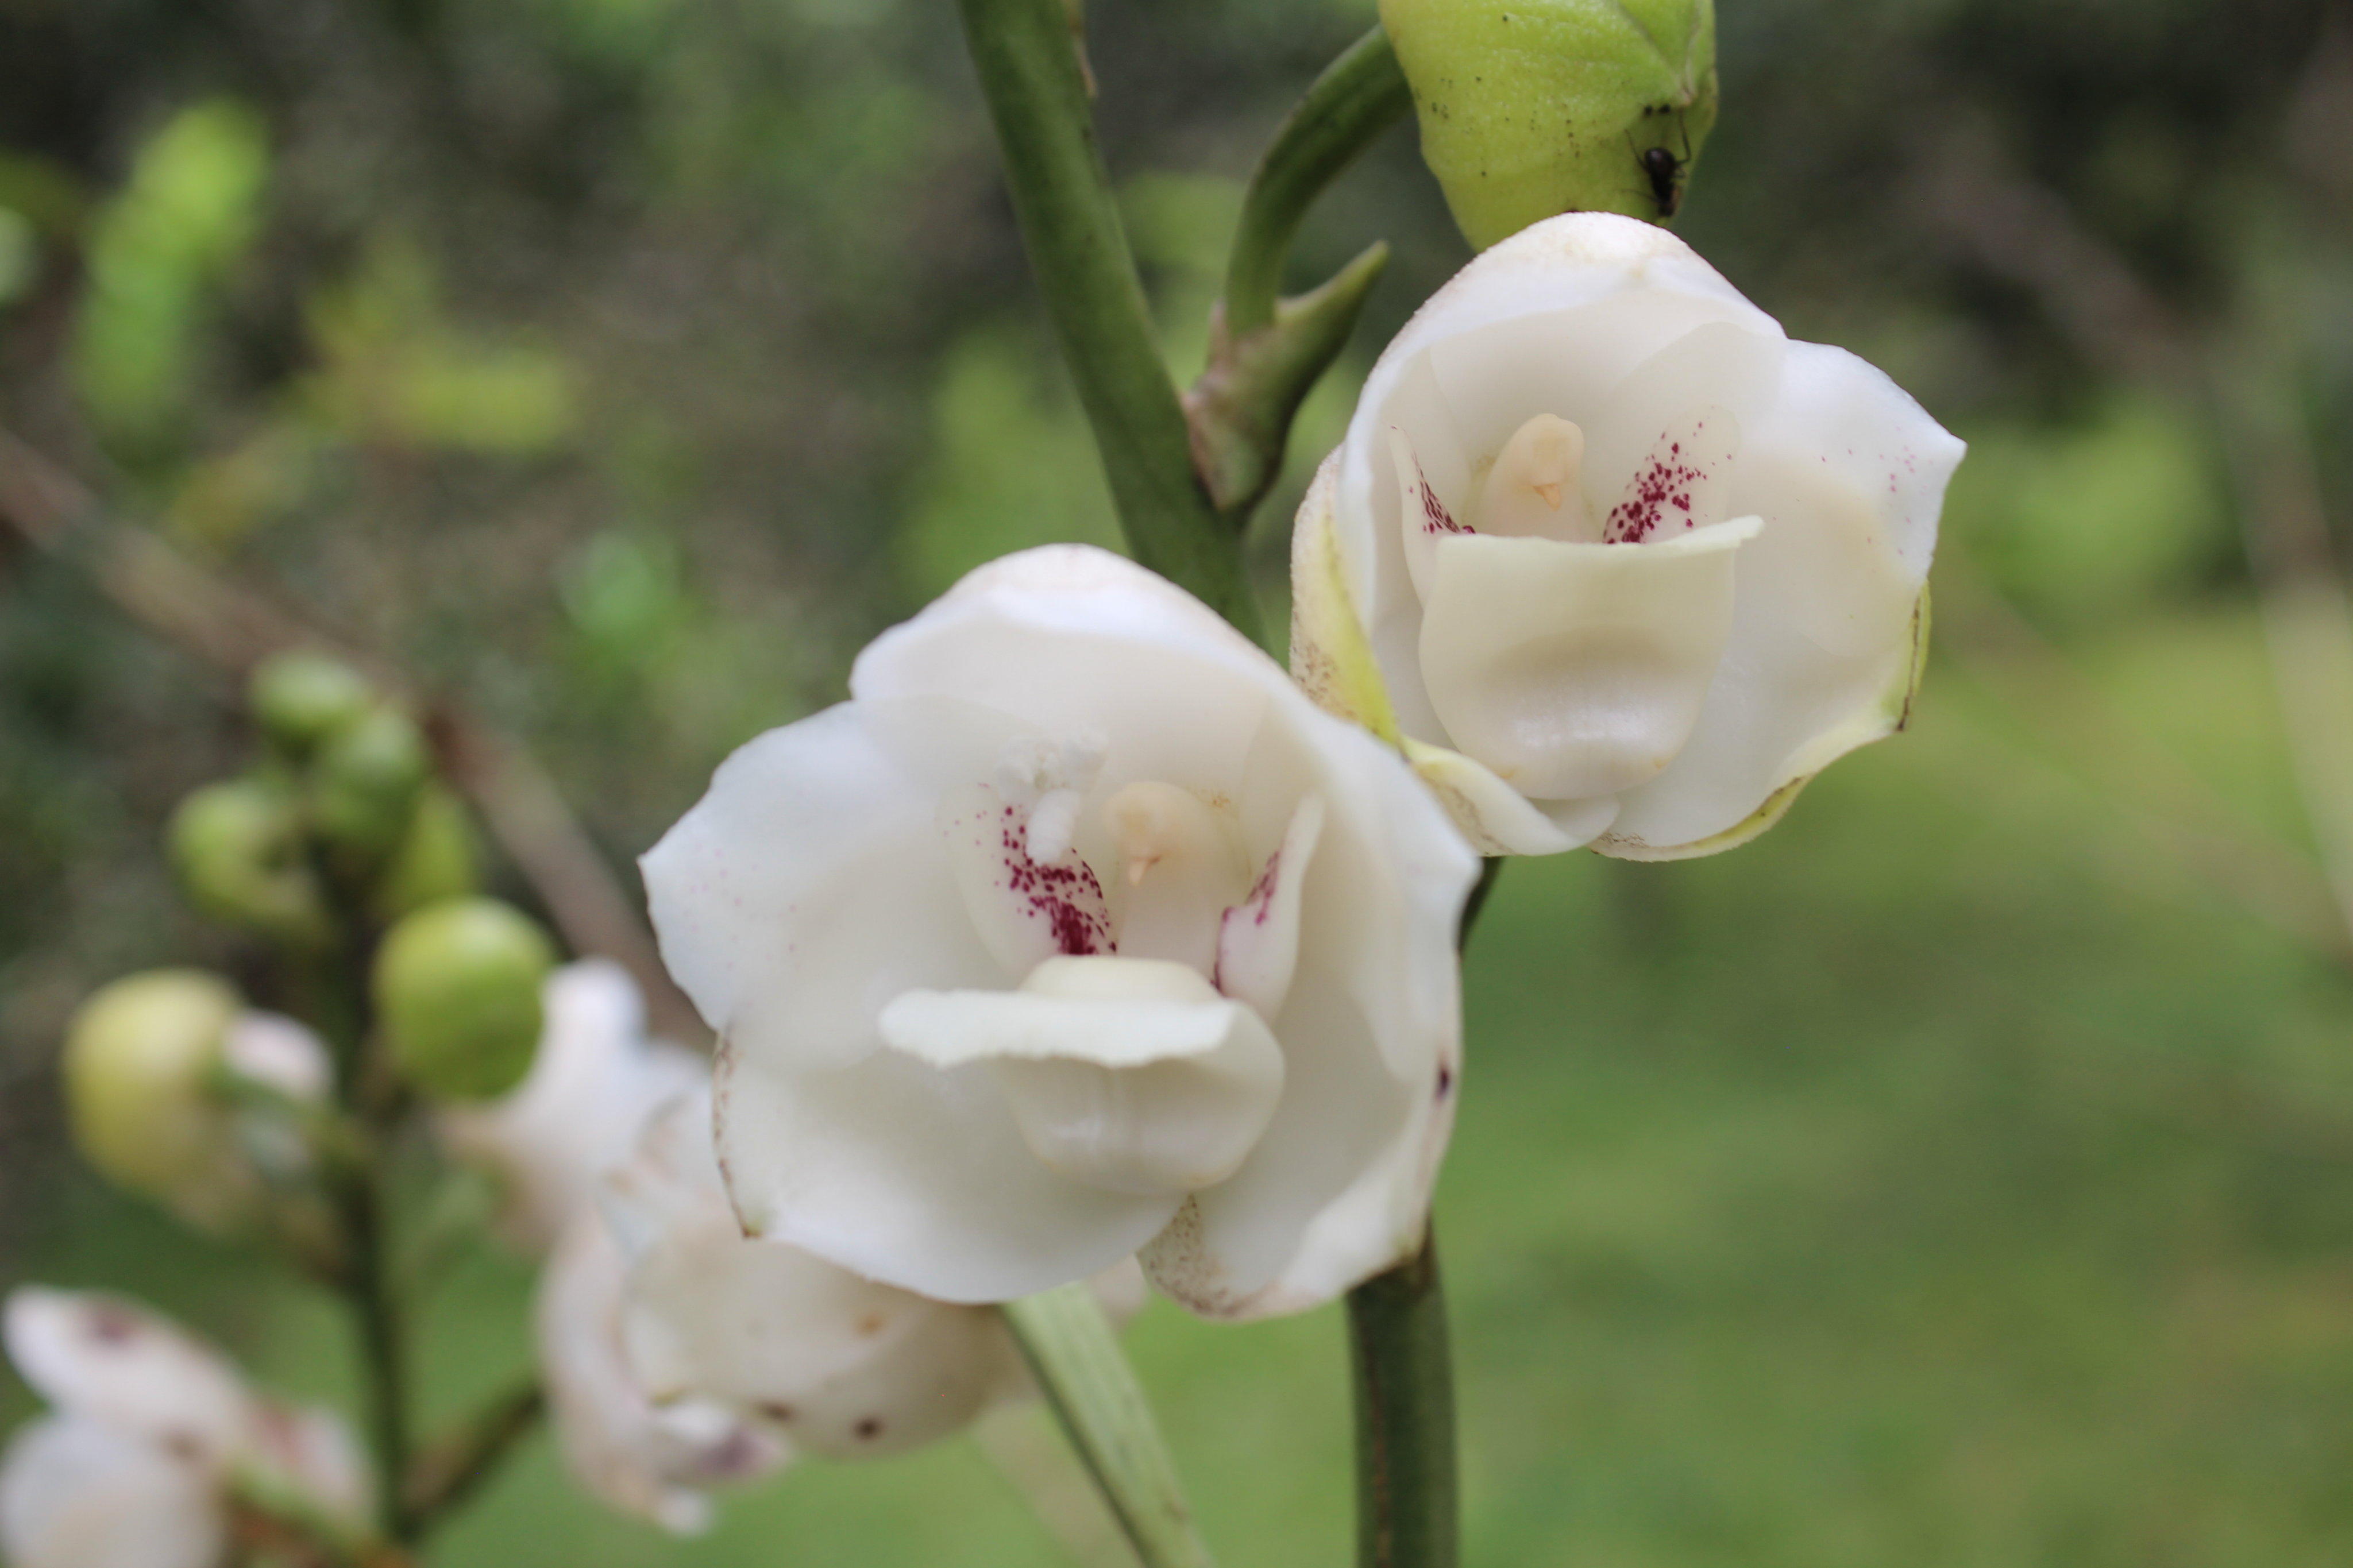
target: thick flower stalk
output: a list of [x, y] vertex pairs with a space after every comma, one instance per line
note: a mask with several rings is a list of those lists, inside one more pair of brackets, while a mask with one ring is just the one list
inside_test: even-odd
[[1487, 854], [1545, 854], [1588, 844], [1622, 858], [1671, 859], [1732, 847], [1777, 821], [1806, 781], [1841, 754], [1900, 728], [1916, 685], [1926, 632], [1926, 578], [1943, 494], [1964, 447], [1883, 374], [1843, 350], [1793, 341], [1676, 237], [1625, 216], [1577, 213], [1538, 224], [1477, 258], [1415, 316], [1374, 367], [1343, 445], [1325, 462], [1302, 507], [1293, 541], [1293, 669], [1320, 702], [1398, 742]]
[[17, 1432], [0, 1461], [0, 1557], [18, 1568], [215, 1568], [228, 1549], [231, 1494], [248, 1491], [297, 1505], [307, 1515], [356, 1536], [364, 1531], [367, 1489], [362, 1460], [346, 1428], [328, 1411], [283, 1405], [253, 1393], [227, 1358], [158, 1316], [114, 1297], [26, 1286], [9, 1296], [5, 1310], [6, 1352], [18, 1373], [53, 1408]]
[[[1027, 1395], [1030, 1387], [1000, 1316], [991, 1310], [935, 1301], [857, 1277], [793, 1247], [743, 1236], [719, 1176], [710, 1134], [710, 1099], [705, 1091], [671, 1102], [649, 1123], [633, 1156], [604, 1177], [598, 1206], [580, 1213], [561, 1240], [540, 1292], [539, 1337], [560, 1442], [575, 1476], [607, 1504], [686, 1532], [710, 1521], [709, 1488], [765, 1476], [802, 1455], [856, 1459], [900, 1454], [960, 1430], [997, 1401]], [[1143, 1295], [1132, 1264], [1098, 1282], [1105, 1305], [1132, 1312]]]
[[509, 1093], [487, 1102], [445, 1106], [437, 1120], [443, 1141], [459, 1158], [490, 1174], [500, 1184], [499, 1230], [510, 1244], [530, 1256], [544, 1255], [571, 1217], [593, 1201], [598, 1177], [628, 1158], [637, 1135], [654, 1110], [704, 1085], [708, 1071], [700, 1056], [678, 1045], [647, 1037], [644, 1003], [629, 973], [609, 960], [589, 958], [558, 969], [543, 985], [543, 1025], [527, 1077]]
[[1198, 1313], [1234, 1319], [1314, 1306], [1409, 1254], [1419, 1246], [1459, 1075], [1459, 996], [1451, 935], [1476, 860], [1389, 748], [1314, 708], [1274, 663], [1192, 597], [1103, 551], [1057, 545], [997, 561], [864, 651], [850, 678], [851, 701], [750, 742], [643, 863], [654, 916], [670, 969], [722, 1037], [717, 1130], [733, 1202], [746, 1226], [874, 1279], [953, 1302], [1006, 1301], [1088, 1277], [1136, 1251], [1159, 1287]]

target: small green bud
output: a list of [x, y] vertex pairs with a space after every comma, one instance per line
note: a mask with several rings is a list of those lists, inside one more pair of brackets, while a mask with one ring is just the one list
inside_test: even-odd
[[319, 749], [311, 769], [311, 815], [312, 828], [335, 855], [338, 867], [356, 871], [375, 868], [396, 847], [408, 829], [418, 795], [432, 772], [430, 758], [422, 732], [406, 714], [390, 706], [377, 706], [333, 732]]
[[338, 659], [311, 651], [292, 650], [272, 656], [255, 668], [248, 685], [248, 705], [259, 725], [271, 742], [297, 759], [308, 756], [332, 734], [365, 716], [376, 703], [376, 694], [366, 679]]
[[380, 875], [372, 896], [371, 911], [386, 925], [426, 905], [473, 892], [478, 885], [477, 850], [473, 829], [463, 805], [452, 792], [438, 783], [428, 782], [418, 795], [406, 831]]
[[219, 977], [194, 969], [153, 971], [116, 981], [90, 996], [69, 1026], [60, 1068], [75, 1147], [94, 1169], [123, 1188], [171, 1202], [214, 1181], [222, 1156], [221, 1113], [210, 1091], [211, 1076], [221, 1060], [227, 1032], [243, 1006], [235, 991]]
[[168, 855], [184, 891], [201, 913], [294, 947], [314, 949], [332, 939], [332, 921], [317, 878], [305, 854], [301, 816], [292, 790], [271, 775], [256, 773], [207, 785], [191, 794], [176, 810], [167, 831]]
[[1717, 115], [1714, 0], [1380, 0], [1380, 13], [1417, 103], [1423, 154], [1467, 239], [1482, 249], [1542, 219], [1571, 210], [1609, 211], [1657, 222], [1674, 216], [1688, 172]]
[[401, 1073], [429, 1092], [457, 1100], [491, 1098], [513, 1088], [529, 1071], [543, 1023], [541, 987], [556, 962], [552, 942], [536, 923], [511, 906], [490, 898], [470, 897], [437, 902], [405, 918], [386, 937], [375, 956], [372, 990], [384, 1035]]

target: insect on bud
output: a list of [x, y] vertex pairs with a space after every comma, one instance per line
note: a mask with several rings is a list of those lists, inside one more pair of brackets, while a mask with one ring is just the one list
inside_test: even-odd
[[453, 1100], [480, 1100], [503, 1093], [522, 1079], [532, 1063], [544, 1022], [541, 988], [556, 962], [552, 942], [533, 921], [496, 899], [468, 897], [437, 902], [406, 917], [388, 934], [375, 956], [372, 978], [374, 999], [394, 1061], [404, 1076], [432, 1094]]
[[1459, 227], [1482, 250], [1537, 221], [1567, 211], [1608, 211], [1662, 223], [1676, 215], [1691, 164], [1714, 122], [1717, 107], [1714, 0], [1381, 0], [1379, 10], [1416, 100], [1424, 159], [1442, 187]]

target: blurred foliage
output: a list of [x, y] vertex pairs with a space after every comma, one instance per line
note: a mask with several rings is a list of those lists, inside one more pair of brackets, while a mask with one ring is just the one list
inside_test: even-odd
[[[2339, 524], [2353, 514], [2353, 185], [2344, 0], [1746, 0], [1721, 7], [1722, 110], [1678, 227], [1794, 333], [1865, 353], [1973, 441], [1945, 535], [1956, 588], [1998, 590], [2045, 642], [1981, 638], [1957, 591], [1914, 735], [1841, 764], [1757, 847], [1692, 867], [1515, 867], [1473, 957], [1471, 1084], [1443, 1197], [1464, 1359], [1473, 1558], [1602, 1564], [2336, 1563], [2352, 1544], [2353, 990], [2341, 970], [2218, 892], [2116, 800], [2125, 774], [2056, 695], [2077, 680], [2265, 843], [2303, 844], [2221, 459], [2203, 415], [2092, 341], [2049, 285], [1988, 259], [2008, 231], [1988, 180], [2046, 198], [2202, 342], [2261, 327], [2293, 362]], [[628, 865], [744, 738], [836, 699], [854, 649], [979, 560], [1045, 538], [1109, 539], [1103, 480], [1028, 281], [949, 7], [905, 0], [0, 0], [0, 426], [67, 460], [124, 508], [531, 739], [617, 865]], [[159, 962], [241, 963], [170, 896], [159, 843], [172, 803], [235, 762], [226, 683], [127, 627], [85, 579], [0, 542], [0, 1273], [137, 1289], [216, 1330], [294, 1386], [347, 1393], [336, 1324], [319, 1305], [118, 1204], [59, 1159], [52, 1058], [66, 1015], [99, 982]], [[1179, 373], [1198, 365], [1227, 227], [1256, 151], [1306, 79], [1371, 20], [1371, 0], [1095, 0], [1088, 20], [1106, 149]], [[605, 1520], [565, 1487], [543, 1442], [440, 1554], [444, 1563], [1034, 1563], [1049, 1549], [967, 1448], [791, 1477], [690, 1547]], [[1222, 1558], [1240, 1565], [1330, 1558], [1345, 1514], [1338, 1336], [1332, 1318], [1212, 1331], [1155, 1309], [1136, 1339]], [[1467, 254], [1402, 128], [1324, 199], [1302, 237], [1293, 282], [1322, 279], [1377, 236], [1397, 248], [1352, 355], [1311, 404], [1252, 551], [1277, 598], [1288, 509], [1377, 346]], [[512, 1373], [527, 1282], [483, 1257], [437, 1311], [427, 1392], [443, 1413]]]

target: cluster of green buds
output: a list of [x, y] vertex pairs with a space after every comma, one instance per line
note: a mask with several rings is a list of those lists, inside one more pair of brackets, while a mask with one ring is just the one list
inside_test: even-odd
[[175, 811], [167, 832], [169, 858], [185, 893], [200, 911], [257, 939], [278, 955], [296, 995], [326, 1007], [309, 1026], [251, 1008], [227, 979], [196, 969], [159, 970], [119, 980], [92, 995], [70, 1025], [63, 1065], [70, 1125], [81, 1154], [103, 1175], [211, 1232], [312, 1230], [322, 1177], [349, 1149], [363, 1078], [397, 1083], [440, 1100], [480, 1100], [509, 1090], [528, 1072], [543, 1025], [541, 990], [557, 958], [551, 939], [525, 914], [480, 892], [473, 831], [462, 802], [438, 775], [424, 728], [400, 703], [344, 663], [314, 653], [289, 652], [263, 663], [252, 677], [248, 700], [262, 744], [242, 773], [196, 789]]
[[251, 709], [267, 743], [262, 756], [241, 775], [200, 788], [181, 805], [169, 830], [171, 858], [185, 892], [200, 911], [296, 952], [323, 950], [335, 944], [347, 910], [382, 926], [436, 900], [471, 892], [476, 881], [475, 853], [463, 807], [434, 773], [430, 749], [417, 721], [349, 667], [323, 656], [296, 651], [276, 657], [257, 669], [249, 690]]

